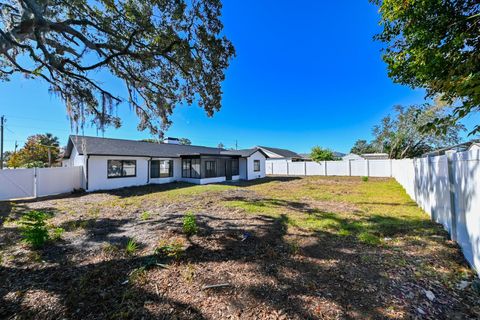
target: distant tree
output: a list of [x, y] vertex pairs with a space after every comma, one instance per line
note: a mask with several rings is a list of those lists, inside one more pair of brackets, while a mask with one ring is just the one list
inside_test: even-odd
[[324, 149], [318, 146], [314, 146], [311, 150], [310, 156], [312, 160], [317, 161], [315, 162], [324, 161], [335, 160], [335, 158], [334, 154], [331, 150], [327, 149]]
[[[222, 95], [221, 84], [225, 77], [225, 71], [235, 53], [233, 45], [223, 34], [223, 26], [220, 19], [222, 3], [218, 0], [161, 0], [151, 1], [131, 0], [125, 1], [103, 0], [0, 0], [0, 80], [8, 80], [19, 75], [44, 81], [50, 86], [49, 90], [60, 97], [72, 122], [82, 125], [88, 119], [101, 128], [107, 125], [120, 126], [121, 122], [115, 111], [118, 103], [127, 102], [139, 119], [138, 130], [149, 129], [152, 134], [161, 134], [171, 123], [170, 117], [176, 105], [198, 103], [210, 117], [220, 109]], [[124, 86], [109, 86], [105, 80], [110, 75], [122, 82]], [[122, 92], [117, 88], [126, 88]]]
[[180, 138], [179, 140], [180, 144], [185, 145], [191, 145], [191, 141], [187, 138]]
[[373, 153], [377, 152], [377, 151], [376, 147], [372, 144], [367, 142], [367, 140], [357, 140], [354, 145], [351, 149], [350, 152], [358, 155], [369, 153]]
[[[414, 87], [425, 88], [430, 97], [440, 96], [446, 103], [455, 106], [447, 116], [429, 119], [422, 129], [448, 135], [449, 128], [470, 113], [480, 111], [480, 64], [479, 60], [480, 48], [480, 6], [478, 0], [459, 0], [453, 1], [437, 0], [408, 1], [404, 0], [369, 0], [379, 6], [381, 16], [380, 25], [384, 28], [376, 38], [387, 45], [383, 53], [383, 59], [387, 64], [390, 76], [395, 82]], [[480, 125], [476, 125], [470, 134], [480, 133]]]
[[160, 143], [161, 142], [157, 139], [149, 138], [140, 140], [142, 142], [156, 143]]
[[377, 150], [388, 153], [390, 158], [397, 159], [419, 157], [423, 154], [432, 150], [456, 144], [461, 141], [459, 133], [465, 130], [464, 126], [458, 123], [450, 126], [445, 133], [439, 132], [426, 132], [422, 129], [425, 124], [430, 122], [434, 119], [443, 117], [446, 111], [444, 107], [440, 106], [434, 106], [427, 104], [422, 105], [413, 105], [408, 107], [400, 106], [394, 107], [396, 113], [392, 116], [390, 115], [382, 119], [381, 124], [374, 127], [373, 132], [375, 139], [371, 142]]
[[12, 168], [18, 168], [22, 166], [23, 162], [22, 158], [20, 153], [16, 152], [17, 153], [14, 153], [8, 158], [7, 163], [7, 167]]
[[223, 143], [221, 141], [217, 146], [217, 148], [223, 149], [225, 147]]
[[45, 134], [39, 134], [28, 137], [27, 140], [22, 148], [12, 156], [7, 164], [10, 167], [38, 167], [51, 166], [58, 157], [60, 152], [58, 137], [53, 136], [52, 134], [47, 133]]

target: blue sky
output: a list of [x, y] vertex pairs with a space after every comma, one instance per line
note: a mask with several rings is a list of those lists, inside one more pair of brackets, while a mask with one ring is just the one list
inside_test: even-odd
[[[232, 62], [223, 85], [224, 94], [222, 110], [212, 118], [208, 118], [200, 108], [195, 106], [177, 108], [172, 119], [174, 123], [166, 135], [189, 138], [194, 144], [215, 146], [220, 142], [231, 148], [237, 140], [240, 148], [262, 145], [292, 149], [298, 152], [306, 152], [316, 145], [347, 153], [358, 138], [371, 139], [371, 128], [397, 104], [423, 103], [424, 92], [391, 83], [380, 55], [381, 44], [372, 40], [373, 35], [379, 31], [377, 9], [366, 0], [334, 1], [283, 1], [224, 0], [223, 19], [226, 34], [236, 46], [237, 56]], [[5, 134], [6, 150], [12, 150], [16, 139], [21, 147], [28, 136], [37, 133], [50, 132], [58, 136], [64, 145], [71, 131], [62, 102], [48, 92], [48, 86], [40, 81], [28, 80], [18, 75], [12, 81], [0, 83], [0, 113], [7, 117]], [[127, 105], [120, 105], [118, 112], [124, 122], [121, 129], [107, 128], [105, 137], [133, 139], [150, 138], [149, 133], [136, 131], [137, 119]], [[97, 135], [96, 128], [86, 128], [85, 135]], [[479, 117], [466, 122], [469, 128]]]

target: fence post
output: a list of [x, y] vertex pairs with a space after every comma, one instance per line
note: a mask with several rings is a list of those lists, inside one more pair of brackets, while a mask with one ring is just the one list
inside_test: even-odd
[[369, 178], [370, 174], [369, 159], [366, 159], [367, 174], [367, 178], [368, 176]]
[[391, 158], [389, 162], [390, 166], [390, 177], [393, 177], [393, 171], [392, 164], [392, 160]]
[[351, 163], [352, 159], [350, 159], [348, 160], [349, 168], [349, 176], [352, 176], [352, 170]]
[[325, 176], [329, 175], [327, 173], [327, 161], [324, 161], [325, 172]]
[[306, 177], [307, 175], [307, 163], [308, 162], [304, 161], [304, 171]]
[[289, 164], [287, 160], [286, 159], [287, 171], [287, 176], [289, 176]]
[[457, 216], [455, 204], [455, 176], [454, 172], [453, 159], [455, 151], [446, 151], [447, 161], [447, 170], [449, 183], [450, 205], [451, 230], [450, 235], [452, 241], [457, 241]]
[[37, 173], [37, 169], [35, 166], [33, 169], [34, 176], [33, 179], [33, 194], [34, 198], [37, 198], [38, 192], [38, 184]]

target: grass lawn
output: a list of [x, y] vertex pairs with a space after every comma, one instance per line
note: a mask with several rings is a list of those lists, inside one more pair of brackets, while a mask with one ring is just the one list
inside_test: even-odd
[[[432, 319], [476, 319], [480, 317], [480, 295], [469, 284], [474, 276], [458, 248], [448, 237], [406, 194], [399, 184], [391, 179], [372, 179], [364, 183], [361, 178], [337, 177], [272, 178], [250, 182], [201, 186], [178, 183], [27, 201], [0, 203], [0, 317], [55, 319], [59, 318], [164, 319], [391, 319], [419, 318]], [[37, 209], [48, 214], [47, 225], [51, 240], [35, 250], [23, 242], [19, 222], [24, 213]]]

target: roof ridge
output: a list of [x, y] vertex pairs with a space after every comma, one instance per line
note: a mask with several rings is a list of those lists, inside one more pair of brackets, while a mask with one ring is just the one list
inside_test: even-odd
[[171, 145], [189, 147], [198, 147], [215, 149], [219, 150], [223, 150], [222, 148], [197, 145], [189, 144], [191, 145], [177, 144], [170, 144], [161, 142], [159, 143], [154, 143], [145, 141], [128, 139], [120, 138], [109, 138], [92, 136], [82, 135], [70, 135], [69, 138], [75, 137], [86, 138], [100, 139], [109, 140], [125, 141], [130, 142], [145, 143], [152, 144], [167, 145]]

